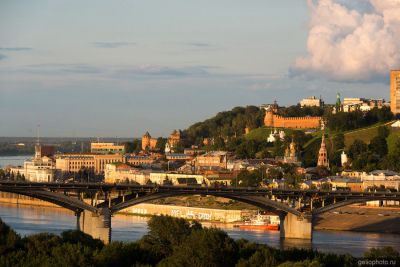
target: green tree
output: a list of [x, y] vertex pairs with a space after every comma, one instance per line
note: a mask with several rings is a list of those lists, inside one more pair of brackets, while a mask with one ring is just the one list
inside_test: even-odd
[[158, 137], [160, 138], [157, 139], [156, 148], [157, 149], [163, 152], [165, 148], [165, 146], [167, 142], [167, 138]]
[[333, 139], [333, 143], [334, 149], [333, 149], [334, 151], [342, 149], [345, 147], [344, 136], [344, 134], [342, 133], [338, 133], [340, 134], [336, 134]]
[[241, 186], [250, 186], [255, 187], [259, 186], [259, 185], [262, 180], [262, 176], [259, 171], [255, 170], [256, 171], [241, 170], [243, 171], [240, 171], [237, 177], [237, 178], [240, 187]]
[[237, 253], [238, 249], [235, 241], [224, 232], [215, 228], [204, 228], [206, 229], [192, 231], [188, 237], [184, 239], [184, 241], [175, 247], [173, 254], [160, 262], [158, 266], [208, 266], [212, 267], [225, 266], [235, 266], [237, 259]]
[[154, 264], [158, 262], [151, 258], [146, 251], [142, 249], [138, 243], [129, 243], [125, 244], [121, 242], [114, 241], [106, 246], [100, 251], [94, 255], [94, 261], [96, 264], [96, 266], [103, 267], [113, 266], [126, 267], [134, 266], [134, 264], [139, 262], [144, 263], [150, 263]]
[[16, 249], [18, 247], [21, 240], [19, 235], [0, 219], [0, 255]]
[[400, 259], [400, 253], [391, 247], [387, 247], [386, 245], [386, 247], [378, 248], [372, 248], [368, 251], [364, 253], [364, 257], [368, 259], [373, 259], [371, 260], [380, 259], [391, 260], [395, 260], [399, 261]]
[[361, 140], [357, 139], [356, 139], [350, 147], [349, 146], [348, 154], [350, 158], [355, 159], [360, 155], [367, 152], [368, 150], [368, 145]]
[[277, 180], [282, 178], [283, 176], [283, 174], [281, 170], [277, 168], [269, 168], [267, 172], [267, 176], [269, 179], [273, 179]]
[[53, 266], [68, 267], [72, 266], [87, 267], [93, 266], [92, 259], [92, 255], [93, 251], [90, 248], [86, 247], [79, 243], [76, 244], [64, 243], [59, 245], [52, 248], [51, 252], [51, 256], [45, 260], [49, 262], [49, 266]]
[[380, 136], [386, 138], [389, 136], [390, 132], [388, 128], [389, 127], [384, 126], [380, 126], [379, 128], [378, 126], [378, 136]]
[[5, 179], [6, 177], [6, 172], [2, 169], [0, 167], [0, 179]]
[[93, 239], [91, 236], [80, 231], [74, 230], [69, 230], [62, 232], [61, 237], [63, 242], [73, 244], [77, 244], [79, 243], [85, 246], [87, 246], [94, 249], [101, 249], [104, 245], [104, 243], [98, 239]]
[[184, 219], [177, 219], [167, 216], [162, 216], [151, 217], [148, 223], [149, 231], [143, 238], [143, 244], [151, 250], [156, 256], [161, 258], [171, 254], [174, 246], [179, 245], [183, 240], [183, 239], [189, 235], [192, 229], [192, 225]]
[[382, 157], [388, 154], [388, 148], [386, 140], [386, 137], [379, 135], [372, 139], [368, 147], [371, 152], [376, 154]]

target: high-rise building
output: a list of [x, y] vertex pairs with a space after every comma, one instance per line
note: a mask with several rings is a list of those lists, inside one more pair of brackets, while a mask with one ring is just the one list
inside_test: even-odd
[[390, 105], [392, 113], [396, 114], [400, 114], [400, 70], [391, 70], [390, 75], [390, 99], [391, 103]]

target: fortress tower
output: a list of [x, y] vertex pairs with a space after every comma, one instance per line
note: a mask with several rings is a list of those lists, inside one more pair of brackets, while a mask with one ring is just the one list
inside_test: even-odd
[[270, 105], [266, 108], [265, 107], [266, 113], [264, 119], [264, 125], [268, 127], [274, 127], [274, 116], [278, 111], [279, 106], [278, 105], [276, 101], [274, 101], [274, 103]]
[[151, 134], [150, 136], [149, 132], [146, 132], [142, 137], [142, 150], [146, 150], [146, 148], [150, 147]]

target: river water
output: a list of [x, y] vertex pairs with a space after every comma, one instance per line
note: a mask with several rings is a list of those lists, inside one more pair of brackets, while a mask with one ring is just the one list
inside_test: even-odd
[[24, 161], [33, 157], [33, 155], [22, 155], [18, 156], [0, 156], [0, 168], [3, 168], [9, 165], [16, 166], [23, 166]]
[[[322, 252], [329, 252], [342, 254], [349, 253], [355, 256], [360, 256], [370, 248], [387, 246], [391, 246], [400, 251], [400, 235], [369, 233], [364, 233], [344, 231], [314, 231], [313, 242], [298, 240], [280, 240], [279, 231], [265, 231], [241, 230], [233, 227], [229, 224], [215, 224], [203, 223], [203, 225], [208, 227], [213, 226], [220, 228], [228, 233], [232, 238], [237, 239], [243, 238], [248, 240], [278, 248], [288, 248], [293, 247], [317, 249]], [[20, 234], [24, 236], [44, 232], [59, 234], [63, 231], [76, 228], [76, 218], [73, 213], [66, 209], [9, 204], [0, 204], [0, 218]], [[112, 240], [126, 241], [134, 241], [139, 239], [148, 232], [147, 224], [148, 217], [133, 216], [118, 214], [112, 217]], [[30, 157], [24, 156], [19, 156], [15, 157], [6, 157], [8, 162], [12, 161], [14, 165], [21, 165], [19, 161], [23, 160]], [[0, 166], [4, 166], [11, 163], [4, 164], [0, 156]]]

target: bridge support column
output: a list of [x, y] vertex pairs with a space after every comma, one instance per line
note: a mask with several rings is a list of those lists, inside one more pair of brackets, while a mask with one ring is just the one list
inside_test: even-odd
[[78, 231], [81, 231], [80, 223], [81, 219], [80, 220], [81, 216], [81, 213], [83, 212], [79, 211], [77, 211], [75, 212], [76, 220], [77, 220], [76, 223], [76, 227]]
[[312, 227], [313, 229], [312, 220], [312, 216], [303, 217], [299, 217], [290, 213], [285, 214], [280, 214], [280, 235], [281, 239], [290, 238], [307, 239], [312, 240]]
[[102, 208], [99, 213], [95, 213], [88, 211], [83, 211], [80, 217], [80, 230], [87, 234], [91, 235], [94, 238], [99, 239], [106, 244], [110, 243], [111, 239], [111, 211], [107, 208]]

